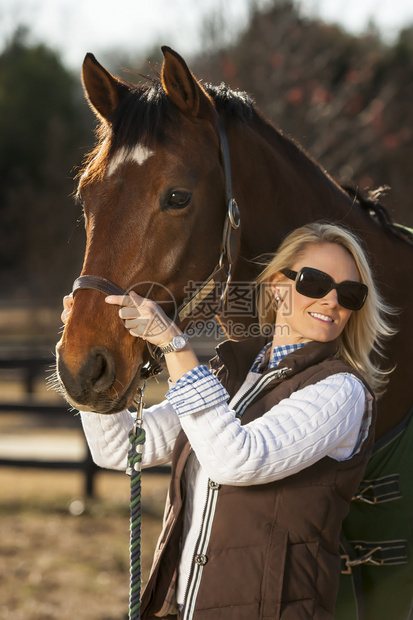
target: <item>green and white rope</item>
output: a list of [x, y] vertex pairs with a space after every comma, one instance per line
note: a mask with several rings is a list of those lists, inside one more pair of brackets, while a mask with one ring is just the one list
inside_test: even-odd
[[129, 612], [129, 620], [140, 620], [141, 590], [141, 487], [142, 450], [145, 440], [145, 432], [141, 425], [142, 398], [143, 390], [140, 390], [138, 395], [139, 400], [135, 401], [137, 406], [138, 415], [137, 420], [129, 436], [130, 447], [128, 453], [128, 460], [127, 473], [131, 476], [130, 485], [130, 587]]

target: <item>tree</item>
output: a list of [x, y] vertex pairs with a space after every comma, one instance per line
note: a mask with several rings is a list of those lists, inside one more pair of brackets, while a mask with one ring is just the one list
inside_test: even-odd
[[29, 45], [27, 31], [19, 28], [0, 56], [0, 283], [9, 296], [14, 293], [52, 297], [66, 289], [81, 259], [83, 236], [75, 234], [70, 251], [67, 245], [80, 214], [71, 196], [73, 190], [72, 169], [82, 159], [81, 144], [91, 144], [92, 140], [88, 126], [89, 120], [78, 83], [63, 66], [56, 53], [42, 44]]
[[366, 191], [382, 186], [390, 186], [391, 191], [382, 199], [396, 221], [413, 227], [413, 178], [410, 164], [413, 154], [413, 109], [411, 105], [413, 94], [413, 28], [406, 28], [393, 46], [385, 44], [372, 24], [364, 35], [355, 36], [334, 25], [303, 17], [294, 0], [273, 0], [253, 9], [248, 25], [232, 45], [216, 47], [213, 51], [200, 55], [192, 67], [196, 75], [212, 82], [224, 81], [231, 87], [246, 90], [256, 101], [258, 106], [275, 125], [301, 143], [337, 180]]

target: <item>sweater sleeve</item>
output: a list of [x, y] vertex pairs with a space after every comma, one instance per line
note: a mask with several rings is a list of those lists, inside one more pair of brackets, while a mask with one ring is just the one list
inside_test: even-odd
[[[94, 462], [101, 467], [109, 469], [125, 470], [127, 463], [127, 455], [129, 447], [129, 435], [136, 418], [127, 409], [117, 414], [109, 415], [87, 412], [80, 413], [84, 431]], [[143, 468], [163, 464], [170, 461], [176, 438], [181, 429], [179, 419], [172, 406], [166, 400], [158, 405], [143, 410], [143, 427], [146, 433], [146, 438], [143, 450], [142, 459]]]
[[326, 456], [341, 460], [349, 458], [355, 450], [365, 409], [366, 397], [363, 384], [351, 374], [336, 374], [297, 391], [274, 407], [261, 417], [243, 426], [225, 401], [189, 412], [179, 406], [177, 395], [167, 396], [176, 408], [182, 426], [202, 466], [210, 478], [220, 484], [241, 485], [260, 484], [280, 479], [298, 472]]

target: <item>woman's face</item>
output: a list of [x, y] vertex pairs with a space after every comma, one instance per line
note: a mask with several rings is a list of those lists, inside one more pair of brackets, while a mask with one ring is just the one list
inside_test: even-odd
[[[329, 342], [335, 339], [340, 335], [353, 312], [339, 305], [337, 299], [337, 292], [334, 288], [324, 297], [320, 299], [315, 299], [304, 296], [296, 291], [294, 282], [286, 278], [281, 274], [277, 274], [272, 281], [273, 290], [275, 295], [279, 294], [281, 301], [277, 311], [274, 341], [276, 345], [297, 343], [309, 341]], [[360, 277], [355, 262], [349, 253], [340, 245], [330, 243], [321, 245], [311, 244], [290, 268], [298, 272], [304, 267], [310, 267], [326, 272], [337, 283], [347, 280], [360, 281]]]

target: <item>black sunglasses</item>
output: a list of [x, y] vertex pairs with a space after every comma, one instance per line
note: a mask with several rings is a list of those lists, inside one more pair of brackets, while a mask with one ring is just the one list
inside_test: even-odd
[[355, 311], [360, 310], [363, 306], [366, 300], [368, 293], [368, 287], [364, 283], [353, 281], [344, 281], [338, 284], [329, 275], [322, 271], [313, 268], [305, 267], [298, 272], [288, 269], [282, 269], [281, 273], [290, 279], [295, 281], [297, 292], [307, 297], [318, 299], [322, 298], [328, 294], [332, 289], [336, 289], [338, 303], [343, 307]]

